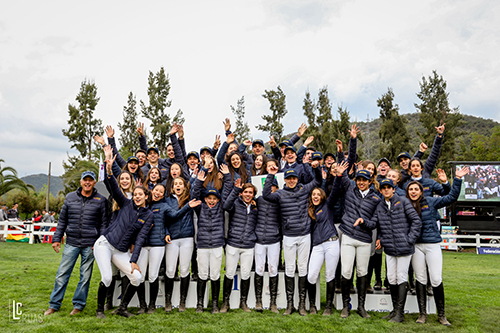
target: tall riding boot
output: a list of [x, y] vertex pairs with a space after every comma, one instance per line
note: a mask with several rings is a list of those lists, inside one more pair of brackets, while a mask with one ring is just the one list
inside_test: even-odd
[[155, 281], [149, 284], [150, 297], [148, 298], [150, 299], [147, 314], [151, 314], [155, 313], [156, 309], [156, 300], [158, 295], [159, 285], [159, 281], [158, 277]]
[[382, 253], [375, 253], [373, 257], [374, 257], [374, 264], [375, 280], [375, 284], [373, 287], [373, 289], [378, 291], [383, 289], [382, 288], [382, 281], [381, 277], [382, 263]]
[[138, 312], [137, 313], [138, 315], [143, 314], [147, 312], [147, 306], [145, 294], [145, 284], [143, 281], [137, 288], [137, 293], [139, 301], [140, 308]]
[[230, 308], [230, 297], [233, 286], [233, 279], [229, 279], [226, 275], [224, 278], [223, 289], [223, 303], [220, 310], [221, 313], [227, 313], [227, 312]]
[[405, 282], [398, 285], [398, 291], [397, 310], [396, 314], [391, 320], [390, 318], [389, 322], [395, 322], [400, 323], [404, 321], [404, 309], [406, 301], [408, 284], [409, 283]]
[[366, 290], [367, 283], [368, 283], [367, 277], [366, 275], [362, 277], [357, 277], [357, 281], [358, 301], [358, 307], [357, 311], [360, 316], [364, 318], [370, 318], [370, 315], [366, 312], [365, 308]]
[[347, 318], [350, 314], [350, 291], [351, 281], [353, 280], [347, 279], [342, 276], [341, 281], [341, 290], [342, 296], [343, 308], [341, 313], [341, 317], [343, 318]]
[[303, 276], [305, 277], [299, 277], [299, 283], [298, 287], [299, 297], [299, 303], [298, 310], [300, 315], [302, 316], [307, 315], [305, 304], [307, 285], [307, 276]]
[[246, 312], [251, 312], [247, 304], [247, 300], [250, 286], [250, 278], [249, 278], [245, 280], [241, 279], [240, 299], [240, 303], [239, 307]]
[[[121, 298], [122, 300], [124, 296], [128, 286], [130, 283], [130, 282], [129, 278], [125, 275], [121, 277]], [[118, 308], [111, 312], [111, 314], [118, 314]]]
[[336, 281], [335, 279], [326, 283], [326, 304], [325, 309], [323, 313], [324, 317], [332, 314], [333, 301], [335, 289], [335, 285]]
[[[186, 277], [182, 278], [181, 277], [180, 288], [180, 295], [179, 312], [184, 312], [186, 309], [186, 303], [187, 295], [190, 283], [190, 278], [189, 273]], [[220, 278], [219, 281], [220, 283]]]
[[395, 317], [396, 316], [398, 300], [399, 296], [398, 295], [399, 290], [398, 285], [389, 285], [389, 289], [390, 291], [393, 308], [391, 312], [386, 316], [382, 317], [382, 319], [386, 319], [389, 320]]
[[413, 294], [417, 293], [415, 291], [415, 283], [413, 266], [412, 265], [410, 261], [410, 263], [408, 273], [408, 284], [411, 294], [415, 295]]
[[367, 293], [371, 294], [373, 293], [373, 289], [371, 286], [371, 282], [373, 274], [374, 269], [375, 267], [375, 263], [376, 259], [375, 258], [375, 254], [371, 256], [370, 256], [368, 269], [367, 280]]
[[442, 282], [439, 286], [435, 287], [433, 287], [434, 297], [434, 298], [436, 305], [439, 323], [446, 326], [451, 326], [445, 315], [445, 301], [443, 284]]
[[220, 276], [219, 279], [215, 280], [211, 280], [211, 284], [212, 302], [212, 309], [211, 313], [213, 314], [215, 313], [219, 313], [218, 303], [219, 299], [220, 289]]
[[309, 314], [317, 314], [316, 301], [316, 284], [312, 284], [308, 282], [310, 281], [306, 281], [307, 286], [307, 290], [309, 299], [310, 306], [309, 307]]
[[97, 297], [97, 304], [96, 317], [100, 319], [102, 319], [106, 318], [104, 311], [105, 304], [104, 304], [106, 300], [107, 294], [109, 287], [106, 287], [102, 281], [101, 281], [99, 285], [99, 287]]
[[282, 314], [285, 315], [289, 315], [293, 313], [295, 311], [293, 302], [294, 294], [295, 282], [295, 278], [293, 277], [289, 277], [285, 275], [285, 283], [287, 302], [287, 306], [286, 311]]
[[261, 276], [256, 273], [254, 275], [255, 299], [256, 297], [255, 310], [255, 311], [260, 312], [264, 311], [263, 310], [262, 298], [263, 280], [263, 276]]
[[339, 260], [337, 265], [335, 277], [335, 293], [341, 293], [341, 283], [342, 279], [341, 270], [341, 260]]
[[196, 313], [201, 313], [203, 312], [204, 298], [206, 287], [207, 280], [202, 280], [202, 279], [198, 277], [197, 284], [197, 304]]
[[106, 300], [104, 307], [104, 311], [107, 311], [113, 308], [113, 299], [114, 291], [117, 277], [115, 274], [112, 278], [111, 284], [110, 285], [107, 289]]
[[269, 277], [270, 298], [270, 308], [271, 312], [275, 313], [279, 313], [276, 302], [277, 298], [278, 286], [278, 275], [273, 277]]
[[193, 251], [191, 261], [191, 271], [192, 275], [191, 277], [192, 281], [197, 281], [198, 277], [198, 267], [197, 258], [197, 254], [196, 247]]
[[129, 312], [128, 312], [127, 308], [129, 303], [137, 291], [138, 287], [135, 286], [130, 283], [129, 283], [125, 291], [125, 293], [122, 297], [120, 305], [116, 314], [117, 314], [124, 317], [133, 317], [134, 315]]
[[174, 280], [166, 276], [165, 279], [165, 312], [171, 312], [172, 310], [172, 304], [171, 300], [173, 291]]
[[422, 324], [426, 323], [427, 316], [426, 307], [426, 287], [423, 283], [422, 285], [417, 279], [416, 284], [416, 288], [417, 302], [419, 309], [419, 316], [417, 320], [416, 319], [416, 323]]

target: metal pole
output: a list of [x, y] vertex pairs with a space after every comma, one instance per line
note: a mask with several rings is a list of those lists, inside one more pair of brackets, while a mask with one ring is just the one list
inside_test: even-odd
[[51, 162], [49, 162], [48, 180], [47, 188], [46, 203], [46, 212], [49, 212], [49, 202], [50, 188], [51, 170]]

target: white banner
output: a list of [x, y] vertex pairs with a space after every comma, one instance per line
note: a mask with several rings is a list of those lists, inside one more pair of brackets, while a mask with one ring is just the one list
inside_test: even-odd
[[[257, 193], [256, 198], [263, 194], [262, 193], [265, 181], [267, 177], [267, 175], [263, 175], [259, 176], [252, 176], [251, 178], [251, 182], [257, 189]], [[276, 178], [280, 189], [283, 189], [284, 185], [284, 173], [280, 172], [275, 175]]]

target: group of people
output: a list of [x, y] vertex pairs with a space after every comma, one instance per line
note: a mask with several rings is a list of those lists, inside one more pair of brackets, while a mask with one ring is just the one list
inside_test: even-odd
[[[95, 139], [103, 147], [106, 165], [104, 182], [110, 194], [107, 200], [95, 190], [96, 176], [90, 171], [82, 173], [79, 190], [68, 195], [62, 209], [52, 245], [57, 253], [64, 233], [67, 240], [46, 316], [60, 309], [69, 276], [77, 259], [81, 255], [80, 281], [73, 299], [73, 315], [84, 309], [94, 257], [102, 274], [97, 297], [97, 318], [105, 318], [105, 311], [111, 308], [109, 301], [117, 270], [123, 275], [121, 303], [114, 312], [125, 317], [133, 316], [126, 308], [136, 292], [141, 306], [138, 313], [155, 313], [161, 264], [165, 261], [165, 312], [171, 312], [174, 275], [180, 269], [180, 297], [179, 312], [185, 311], [191, 271], [197, 270], [197, 312], [202, 312], [207, 282], [211, 280], [211, 313], [229, 312], [233, 281], [239, 264], [240, 276], [240, 309], [250, 312], [247, 301], [254, 266], [255, 311], [263, 311], [262, 297], [264, 270], [269, 272], [270, 311], [277, 313], [278, 269], [283, 254], [285, 266], [286, 316], [296, 312], [306, 316], [306, 295], [310, 296], [309, 313], [316, 313], [316, 284], [325, 263], [326, 305], [323, 315], [332, 315], [336, 280], [341, 291], [343, 306], [341, 318], [350, 316], [350, 292], [355, 274], [358, 297], [358, 314], [364, 318], [370, 317], [365, 308], [366, 291], [370, 288], [371, 272], [381, 250], [386, 254], [387, 277], [394, 310], [385, 318], [392, 322], [403, 322], [407, 291], [408, 271], [411, 262], [417, 281], [416, 291], [420, 313], [417, 323], [426, 323], [426, 287], [428, 277], [432, 286], [440, 324], [450, 325], [445, 316], [438, 209], [456, 201], [460, 192], [461, 178], [468, 173], [467, 167], [457, 171], [452, 187], [443, 170], [437, 170], [440, 183], [430, 178], [438, 159], [444, 134], [444, 125], [437, 127], [437, 134], [429, 157], [425, 163], [420, 160], [427, 148], [423, 142], [414, 157], [405, 151], [396, 157], [401, 169], [392, 169], [389, 159], [358, 162], [356, 152], [358, 128], [355, 124], [350, 129], [349, 151], [344, 153], [342, 141], [336, 140], [337, 152], [319, 152], [311, 145], [315, 139], [308, 136], [298, 150], [295, 146], [308, 127], [303, 123], [295, 135], [279, 144], [270, 136], [271, 154], [266, 154], [263, 140], [236, 142], [229, 119], [224, 122], [226, 140], [222, 144], [218, 135], [212, 147], [204, 146], [198, 151], [185, 152], [183, 125], [173, 124], [165, 160], [157, 148], [147, 146], [142, 123], [138, 129], [140, 149], [126, 160], [120, 156], [114, 140], [114, 129], [106, 127], [107, 141], [98, 135]], [[265, 176], [262, 194], [257, 197], [257, 188], [252, 183], [252, 176]], [[222, 289], [223, 303], [219, 306], [223, 252], [225, 255], [225, 274]], [[297, 271], [299, 301], [297, 311], [293, 302]], [[150, 288], [149, 305], [146, 301], [145, 285], [146, 270]], [[283, 172], [284, 186], [280, 188], [276, 175]]]

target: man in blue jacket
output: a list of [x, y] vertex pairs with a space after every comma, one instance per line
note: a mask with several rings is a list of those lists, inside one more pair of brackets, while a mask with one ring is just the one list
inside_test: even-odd
[[97, 239], [108, 225], [107, 206], [107, 201], [105, 197], [98, 193], [94, 187], [96, 183], [96, 177], [93, 171], [86, 171], [82, 173], [80, 183], [81, 187], [67, 195], [61, 211], [58, 224], [53, 237], [52, 247], [58, 254], [60, 249], [62, 238], [66, 233], [66, 241], [61, 262], [56, 275], [55, 284], [50, 299], [49, 308], [43, 315], [50, 315], [59, 310], [72, 272], [77, 259], [81, 255], [80, 280], [76, 288], [73, 299], [73, 309], [69, 315], [74, 315], [79, 313], [85, 308], [93, 268], [94, 258], [92, 247]]

